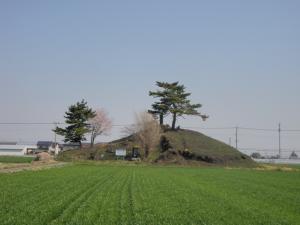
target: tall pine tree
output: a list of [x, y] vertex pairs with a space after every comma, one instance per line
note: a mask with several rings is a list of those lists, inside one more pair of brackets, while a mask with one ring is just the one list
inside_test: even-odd
[[70, 106], [65, 114], [65, 123], [69, 125], [65, 128], [60, 128], [58, 127], [53, 131], [59, 135], [64, 136], [64, 142], [67, 143], [67, 142], [74, 143], [79, 143], [81, 148], [81, 143], [86, 140], [85, 135], [85, 134], [89, 132], [89, 125], [88, 120], [94, 117], [95, 113], [92, 109], [88, 107], [87, 103], [84, 99], [82, 101]]
[[160, 121], [162, 122], [164, 117], [170, 113], [172, 116], [172, 130], [176, 130], [176, 123], [179, 117], [185, 115], [189, 115], [200, 116], [204, 120], [208, 118], [208, 116], [202, 114], [197, 110], [203, 106], [200, 104], [192, 104], [190, 99], [187, 98], [192, 94], [186, 92], [185, 89], [186, 89], [184, 85], [179, 85], [179, 82], [170, 83], [164, 82], [158, 82], [156, 83], [160, 90], [153, 92], [149, 92], [149, 95], [159, 99], [159, 102], [155, 102], [152, 106], [152, 110], [149, 110], [152, 114], [160, 116]]
[[171, 112], [169, 111], [171, 104], [170, 106], [170, 101], [168, 97], [169, 93], [168, 95], [169, 90], [171, 90], [171, 87], [175, 86], [179, 83], [178, 82], [174, 83], [170, 83], [162, 82], [157, 81], [156, 84], [160, 89], [156, 91], [151, 91], [149, 92], [149, 96], [151, 96], [160, 100], [152, 104], [152, 109], [147, 111], [152, 114], [153, 114], [155, 118], [159, 117], [160, 125], [163, 125], [164, 123], [164, 118]]

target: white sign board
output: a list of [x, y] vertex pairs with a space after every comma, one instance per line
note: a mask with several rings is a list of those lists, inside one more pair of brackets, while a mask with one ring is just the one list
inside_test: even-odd
[[124, 156], [125, 158], [126, 154], [126, 150], [124, 149], [117, 149], [115, 154], [117, 155], [115, 156]]

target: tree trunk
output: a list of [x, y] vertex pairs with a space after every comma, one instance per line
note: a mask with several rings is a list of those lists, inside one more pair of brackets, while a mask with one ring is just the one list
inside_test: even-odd
[[172, 126], [172, 130], [175, 130], [177, 118], [177, 114], [175, 113], [173, 113], [173, 117]]
[[162, 114], [160, 114], [160, 125], [163, 125], [164, 119], [164, 115]]
[[94, 147], [94, 139], [95, 138], [91, 137], [91, 148]]
[[91, 136], [91, 140], [90, 147], [92, 148], [94, 145], [95, 138], [93, 134]]
[[149, 155], [149, 147], [146, 146], [145, 149], [145, 158], [147, 159]]

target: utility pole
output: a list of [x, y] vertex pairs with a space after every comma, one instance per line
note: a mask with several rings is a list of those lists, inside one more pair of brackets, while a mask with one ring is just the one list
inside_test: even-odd
[[235, 138], [236, 144], [235, 142], [236, 146], [236, 149], [238, 149], [238, 127], [239, 126], [235, 127]]
[[[55, 131], [54, 132], [54, 142], [56, 145], [57, 141], [57, 135]], [[54, 122], [55, 129], [54, 127], [55, 130], [58, 126], [59, 122]]]
[[281, 158], [281, 130], [282, 132], [281, 128], [281, 124], [279, 122], [278, 130], [279, 144], [279, 158]]

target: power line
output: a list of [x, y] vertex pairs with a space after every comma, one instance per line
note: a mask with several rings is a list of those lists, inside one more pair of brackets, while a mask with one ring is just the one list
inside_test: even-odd
[[[278, 149], [274, 148], [259, 148], [251, 147], [253, 148], [247, 147], [242, 147], [238, 149], [245, 150], [254, 150], [269, 151], [278, 151]], [[282, 148], [282, 151], [300, 151], [300, 149], [286, 148]]]
[[0, 122], [0, 125], [48, 125], [59, 124], [63, 124], [65, 123], [53, 122], [52, 123], [46, 122]]
[[235, 127], [235, 137], [236, 145], [236, 149], [238, 149], [238, 131], [239, 127]]
[[129, 124], [114, 124], [116, 125], [112, 125], [112, 127], [126, 127], [131, 125]]
[[[250, 152], [261, 152], [267, 154], [273, 154], [279, 151], [279, 156], [286, 155], [286, 153], [290, 153], [294, 151], [298, 153], [300, 150], [291, 148], [289, 149], [282, 148], [281, 144], [281, 138], [289, 136], [298, 134], [297, 132], [300, 132], [300, 129], [282, 129], [281, 126], [276, 129], [268, 128], [242, 127], [238, 126], [211, 127], [193, 126], [183, 126], [182, 129], [193, 129], [201, 131], [202, 130], [208, 130], [206, 131], [213, 130], [209, 133], [222, 130], [224, 134], [221, 135], [229, 135], [229, 145], [233, 144], [238, 149], [241, 151]], [[247, 148], [243, 148], [239, 147], [239, 140], [240, 136], [245, 136], [254, 135], [254, 133], [246, 132], [247, 131], [256, 131], [261, 136], [259, 131], [266, 132], [273, 132], [272, 135], [277, 133], [279, 135], [277, 139], [278, 147], [277, 149], [269, 149]], [[2, 124], [4, 128], [7, 125], [20, 125], [24, 126], [29, 125], [49, 125], [57, 127], [58, 126], [65, 126], [69, 124], [62, 122], [55, 122], [57, 121], [51, 122], [14, 122], [8, 121], [10, 122], [0, 122], [0, 129]], [[132, 124], [118, 124], [116, 123], [111, 126], [117, 128], [122, 128], [130, 126]], [[54, 137], [55, 143], [57, 140], [56, 133], [55, 132]], [[230, 136], [229, 134], [230, 131]]]
[[300, 130], [295, 129], [289, 130], [283, 129], [280, 131], [285, 132], [300, 132]]
[[[67, 123], [57, 122], [0, 122], [0, 125], [67, 125]], [[111, 126], [115, 127], [122, 127], [129, 126], [129, 124], [115, 124]]]
[[192, 129], [196, 129], [211, 130], [231, 130], [235, 128], [236, 127], [210, 127], [212, 128], [207, 127], [193, 126], [185, 126], [181, 128], [187, 129], [185, 128]]
[[[238, 127], [243, 130], [248, 130], [263, 131], [269, 131], [278, 132], [278, 129], [266, 128], [255, 128], [243, 127]], [[300, 129], [280, 129], [282, 133], [283, 132], [300, 132]]]
[[279, 157], [281, 157], [281, 149], [282, 151], [281, 146], [281, 136], [282, 128], [281, 130], [281, 125], [279, 122], [278, 131], [279, 140], [278, 138], [279, 142]]
[[[67, 125], [67, 123], [63, 122], [0, 122], [0, 125], [54, 125]], [[213, 130], [235, 130], [236, 128], [236, 126], [228, 127], [210, 127], [192, 126], [184, 126], [181, 128], [188, 129], [194, 129]], [[263, 128], [245, 127], [240, 127], [239, 125], [238, 129], [240, 130], [244, 130], [263, 131], [269, 131], [278, 132], [278, 129], [267, 128]], [[281, 129], [281, 132], [300, 132], [300, 129]], [[114, 124], [111, 126], [116, 127], [124, 127], [132, 125], [130, 124]]]
[[242, 127], [238, 127], [243, 130], [247, 130], [262, 131], [274, 131], [274, 132], [279, 130], [275, 129], [265, 128], [256, 128]]

